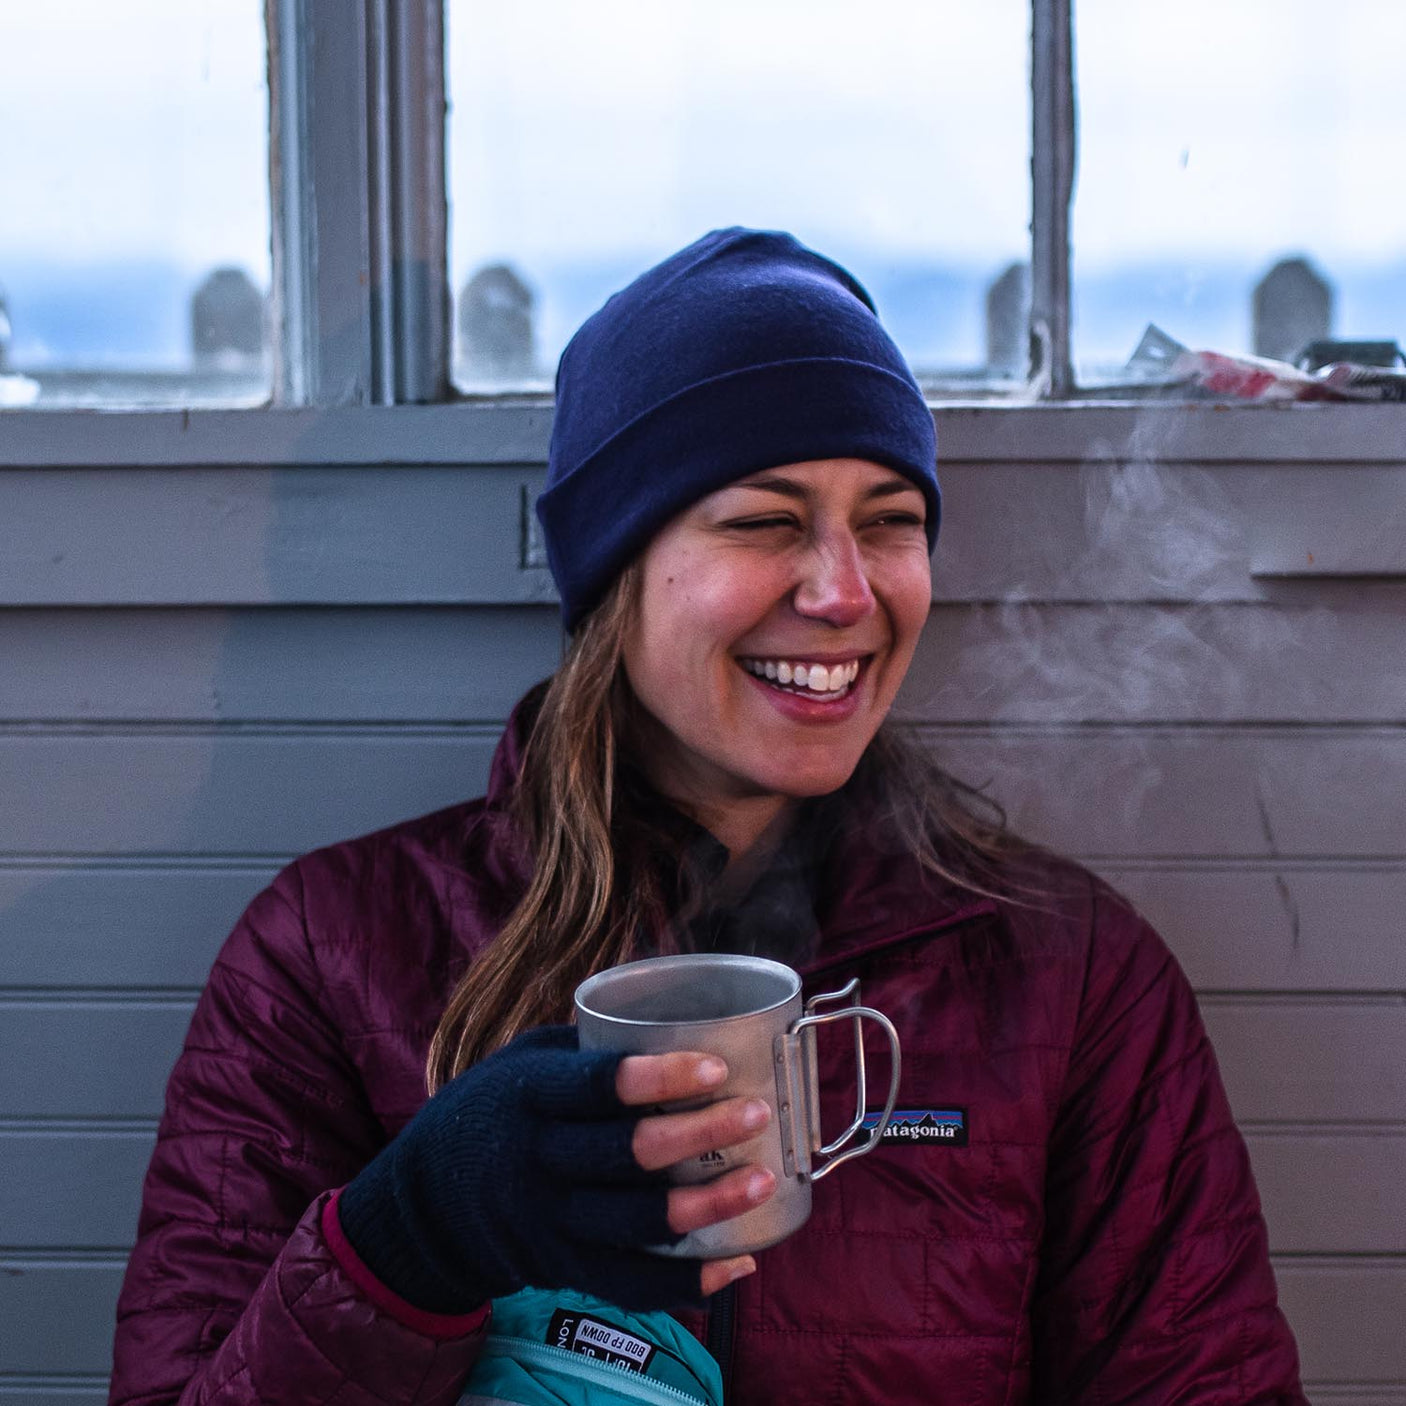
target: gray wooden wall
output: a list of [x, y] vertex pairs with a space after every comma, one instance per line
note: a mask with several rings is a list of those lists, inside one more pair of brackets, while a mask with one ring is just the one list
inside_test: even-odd
[[[515, 697], [551, 668], [560, 644], [549, 584], [524, 533], [523, 499], [540, 477], [546, 417], [521, 414], [469, 455], [462, 411], [287, 417], [250, 438], [231, 417], [146, 417], [136, 429], [73, 433], [55, 419], [0, 417], [0, 1402], [55, 1405], [103, 1400], [115, 1299], [167, 1072], [210, 959], [246, 900], [294, 853], [477, 793], [500, 725]], [[1189, 433], [1173, 412], [939, 412], [947, 508], [932, 621], [903, 700], [904, 714], [964, 778], [989, 784], [1020, 828], [1093, 864], [1138, 899], [1168, 937], [1195, 982], [1261, 1182], [1283, 1302], [1297, 1331], [1314, 1402], [1406, 1404], [1406, 429], [1400, 416], [1354, 421], [1346, 455], [1330, 420], [1237, 410], [1216, 422], [1204, 409]]]

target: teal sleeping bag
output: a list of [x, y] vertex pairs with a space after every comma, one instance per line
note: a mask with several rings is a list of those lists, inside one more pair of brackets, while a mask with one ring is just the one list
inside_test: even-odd
[[493, 1302], [491, 1328], [479, 1361], [466, 1384], [459, 1406], [668, 1406], [722, 1406], [723, 1396], [719, 1366], [703, 1345], [666, 1312], [631, 1313], [577, 1291], [528, 1289]]

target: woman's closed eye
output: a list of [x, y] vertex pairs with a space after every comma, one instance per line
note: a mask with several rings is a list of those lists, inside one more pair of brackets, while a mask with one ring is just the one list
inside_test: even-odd
[[882, 527], [910, 527], [925, 528], [925, 517], [921, 514], [909, 511], [896, 510], [884, 513], [871, 520], [871, 525]]
[[791, 514], [774, 514], [761, 517], [729, 521], [723, 525], [730, 530], [750, 531], [771, 529], [796, 528], [800, 526], [799, 520]]

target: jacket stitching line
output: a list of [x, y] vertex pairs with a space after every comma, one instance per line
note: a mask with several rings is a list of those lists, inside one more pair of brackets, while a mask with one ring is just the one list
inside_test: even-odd
[[225, 1205], [225, 1190], [227, 1169], [229, 1157], [229, 1136], [221, 1136], [219, 1143], [219, 1177], [217, 1185], [216, 1200], [217, 1219], [215, 1223], [216, 1241], [223, 1244], [228, 1223]]
[[[302, 1333], [303, 1338], [325, 1365], [337, 1378], [329, 1394], [321, 1397], [321, 1406], [328, 1406], [349, 1388], [353, 1391], [352, 1400], [367, 1400], [380, 1403], [384, 1406], [396, 1406], [397, 1398], [385, 1396], [360, 1382], [352, 1382], [347, 1378], [344, 1368], [327, 1354], [308, 1332], [304, 1329]], [[293, 1302], [302, 1298], [313, 1286], [309, 1285]], [[318, 1279], [328, 1277], [329, 1271]]]
[[966, 1341], [1003, 1344], [1009, 1340], [1009, 1333], [967, 1333], [918, 1330], [910, 1331], [895, 1329], [881, 1330], [860, 1330], [845, 1324], [814, 1328], [784, 1328], [760, 1326], [749, 1327], [749, 1332], [778, 1337], [809, 1338], [817, 1337], [833, 1340], [837, 1332], [848, 1338], [876, 1341], [899, 1339], [921, 1342], [934, 1339], [946, 1342], [962, 1342]]
[[1050, 1085], [1058, 1094], [1053, 1116], [1050, 1120], [1049, 1143], [1053, 1143], [1061, 1113], [1069, 1100], [1070, 1091], [1068, 1087], [1073, 1058], [1089, 995], [1089, 985], [1092, 977], [1094, 940], [1098, 919], [1098, 887], [1090, 875], [1087, 880], [1089, 905], [1087, 928], [1083, 935], [1083, 947], [1079, 957], [1083, 968], [1078, 998], [1073, 1010], [1068, 1042], [1061, 1065]]
[[[922, 1237], [925, 1244], [997, 1244], [1005, 1246], [1026, 1247], [1039, 1244], [1039, 1233], [1004, 1235], [995, 1234], [973, 1235], [953, 1234], [936, 1229]], [[817, 1227], [804, 1231], [808, 1238], [835, 1240], [850, 1242], [860, 1238], [891, 1241], [899, 1243], [909, 1243], [915, 1238], [912, 1231], [891, 1231], [852, 1229], [833, 1229]]]
[[[1071, 966], [1078, 961], [1078, 954], [1066, 943], [1052, 943], [1036, 945], [1020, 945], [1017, 951], [1004, 955], [964, 959], [950, 955], [950, 948], [945, 944], [935, 944], [931, 950], [922, 944], [924, 937], [947, 937], [947, 931], [935, 929], [930, 933], [918, 931], [905, 940], [910, 949], [908, 953], [885, 958], [896, 966], [902, 963], [915, 967], [946, 968], [962, 972], [981, 973], [1016, 966], [1033, 966], [1035, 958], [1051, 958]], [[827, 966], [814, 968], [814, 975], [824, 975], [829, 966], [840, 967], [848, 963], [850, 958], [837, 956]], [[860, 952], [853, 955], [858, 961], [870, 953]], [[808, 969], [803, 975], [809, 981], [813, 973]], [[884, 949], [874, 948], [871, 952], [880, 953]]]
[[[1180, 1248], [1194, 1243], [1197, 1239], [1206, 1238], [1214, 1231], [1234, 1228], [1241, 1225], [1257, 1225], [1261, 1218], [1257, 1216], [1247, 1216], [1240, 1219], [1231, 1218], [1212, 1226], [1199, 1228], [1195, 1231], [1163, 1242], [1166, 1249]], [[1096, 1295], [1071, 1291], [1066, 1296], [1075, 1309], [1096, 1315], [1110, 1306], [1112, 1296], [1106, 1292]], [[1198, 1324], [1204, 1321], [1210, 1323], [1232, 1319], [1244, 1309], [1235, 1309], [1206, 1320], [1196, 1319], [1190, 1320]], [[1263, 1307], [1272, 1309], [1277, 1307], [1277, 1299], [1251, 1306], [1257, 1309]], [[1171, 1337], [1177, 1335], [1173, 1329], [1164, 1331], [1163, 1336]], [[1120, 1284], [1126, 1276], [1120, 1275], [1119, 1280]]]
[[[1124, 1198], [1148, 1187], [1166, 1184], [1177, 1167], [1183, 1164], [1187, 1155], [1233, 1135], [1239, 1135], [1234, 1123], [1223, 1123], [1182, 1143], [1178, 1148], [1177, 1154], [1160, 1172], [1124, 1183], [1121, 1189]], [[1219, 1222], [1213, 1221], [1202, 1222], [1202, 1228], [1207, 1228]]]
[[[324, 1401], [331, 1401], [349, 1384], [344, 1368], [327, 1354], [313, 1336], [307, 1332], [293, 1311], [297, 1304], [324, 1281], [339, 1279], [339, 1272], [329, 1266], [317, 1274], [291, 1299], [285, 1294], [281, 1276], [275, 1275], [275, 1289], [281, 1303], [291, 1319], [297, 1322], [305, 1342], [337, 1379], [333, 1392]], [[361, 1383], [356, 1386], [370, 1400], [383, 1403], [387, 1406], [395, 1406], [394, 1398], [384, 1396]]]
[[418, 1401], [423, 1393], [425, 1386], [437, 1364], [436, 1360], [440, 1354], [441, 1346], [437, 1343], [427, 1355], [423, 1370], [416, 1383], [412, 1400]]
[[970, 1394], [968, 1398], [969, 1406], [980, 1406], [983, 1401], [987, 1399], [987, 1388], [994, 1352], [989, 1340], [978, 1355], [976, 1371], [972, 1375]]
[[935, 1318], [932, 1308], [932, 1276], [931, 1266], [934, 1235], [932, 1221], [934, 1210], [930, 1205], [928, 1219], [929, 1223], [928, 1230], [923, 1239], [923, 1293], [920, 1309], [920, 1322], [925, 1331], [932, 1332], [935, 1326]]
[[[179, 1304], [153, 1302], [135, 1305], [126, 1305], [115, 1317], [119, 1323], [131, 1318], [155, 1315], [197, 1315], [201, 1316], [200, 1339], [204, 1338], [211, 1322], [220, 1318], [229, 1305], [223, 1304], [212, 1305], [206, 1302]], [[207, 1357], [221, 1344], [217, 1343], [201, 1346], [197, 1340], [197, 1345], [180, 1349], [182, 1355], [200, 1359]]]
[[1032, 1302], [1039, 1255], [1032, 1257], [1027, 1263], [1018, 1316], [1012, 1332], [1010, 1358], [1007, 1370], [1007, 1382], [1003, 1406], [1012, 1406], [1016, 1387], [1022, 1329], [1030, 1322]]
[[[156, 1228], [158, 1232], [169, 1227], [184, 1227], [207, 1230], [213, 1227], [228, 1232], [231, 1237], [235, 1236], [236, 1227], [229, 1222], [200, 1220], [187, 1216], [169, 1216], [162, 1219]], [[241, 1220], [236, 1228], [240, 1236], [246, 1231], [253, 1235], [276, 1237], [285, 1242], [296, 1227], [296, 1221], [279, 1224], [264, 1224]], [[171, 1308], [180, 1308], [173, 1304]]]
[[211, 967], [211, 976], [220, 976], [229, 982], [243, 996], [252, 991], [268, 998], [282, 1010], [294, 1016], [303, 1024], [316, 1025], [319, 1019], [330, 1026], [329, 1014], [323, 1005], [315, 1005], [309, 1010], [289, 1001], [286, 992], [265, 983], [234, 962], [219, 956]]
[[295, 863], [291, 868], [290, 877], [296, 879], [300, 899], [296, 907], [289, 899], [289, 906], [296, 920], [309, 967], [316, 981], [316, 1004], [319, 1010], [325, 1012], [328, 1006], [326, 979], [319, 962], [307, 920], [307, 890], [301, 863]]
[[[1140, 1080], [1129, 1103], [1133, 1103], [1137, 1097], [1152, 1093], [1168, 1079], [1196, 1060], [1204, 1058], [1209, 1046], [1209, 1039], [1203, 1034], [1194, 1048], [1170, 1064], [1159, 1069]], [[1069, 1149], [1070, 1155], [1084, 1151], [1094, 1143], [1127, 1130], [1126, 1106], [1119, 1111], [1123, 1118], [1122, 1122], [1106, 1120], [1104, 1126], [1094, 1125], [1091, 1130], [1086, 1130], [1083, 1138]]]
[[926, 919], [914, 921], [908, 930], [876, 937], [865, 945], [861, 935], [867, 930], [863, 927], [821, 932], [822, 948], [855, 940], [855, 945], [806, 966], [800, 973], [806, 980], [850, 963], [869, 959], [877, 953], [957, 930], [982, 917], [1000, 917], [1000, 909], [993, 901], [986, 902], [946, 915], [934, 915]]
[[849, 1342], [846, 1338], [840, 1337], [839, 1358], [836, 1366], [833, 1389], [830, 1399], [832, 1406], [845, 1406], [844, 1388], [846, 1384], [845, 1373], [845, 1368], [850, 1346]]
[[[1110, 1012], [1105, 1019], [1105, 1025], [1110, 1028], [1120, 1025], [1127, 1021], [1140, 1004], [1150, 996], [1156, 996], [1159, 992], [1170, 993], [1175, 991], [1174, 985], [1178, 972], [1174, 957], [1167, 949], [1156, 970], [1142, 982], [1136, 994]], [[1170, 973], [1173, 982], [1167, 981]]]
[[242, 1376], [252, 1377], [252, 1370], [250, 1364], [246, 1361], [242, 1361], [238, 1367], [209, 1388], [208, 1394], [203, 1393], [199, 1399], [203, 1401], [218, 1400], [219, 1396], [238, 1378]]
[[188, 1043], [184, 1052], [203, 1056], [241, 1067], [259, 1069], [281, 1076], [282, 1081], [308, 1097], [317, 1100], [329, 1109], [338, 1110], [355, 1106], [350, 1099], [336, 1100], [325, 1087], [308, 1082], [291, 1067], [281, 1062], [247, 1052]]
[[1235, 1370], [1235, 1377], [1237, 1393], [1243, 1400], [1245, 1393], [1245, 1362], [1248, 1355], [1248, 1325], [1242, 1317], [1237, 1326], [1237, 1337], [1239, 1345], [1239, 1350], [1236, 1355]]
[[[300, 1165], [328, 1171], [342, 1172], [347, 1169], [348, 1161], [321, 1157], [307, 1153], [303, 1143], [287, 1147], [280, 1146], [276, 1141], [267, 1141], [251, 1137], [239, 1139], [244, 1145], [278, 1153], [280, 1159], [286, 1162], [290, 1157]], [[157, 1151], [163, 1151], [170, 1145], [182, 1141], [205, 1140], [216, 1141], [221, 1144], [221, 1156], [225, 1156], [225, 1145], [234, 1139], [216, 1129], [176, 1128], [161, 1133]], [[183, 1222], [195, 1225], [207, 1223], [193, 1220]]]
[[1122, 1340], [1122, 1351], [1140, 1341], [1173, 1342], [1183, 1340], [1193, 1332], [1225, 1323], [1235, 1322], [1244, 1323], [1250, 1318], [1261, 1315], [1273, 1317], [1279, 1313], [1277, 1302], [1266, 1302], [1241, 1306], [1235, 1309], [1205, 1317], [1189, 1320], [1186, 1324], [1164, 1329], [1148, 1324], [1136, 1333]]

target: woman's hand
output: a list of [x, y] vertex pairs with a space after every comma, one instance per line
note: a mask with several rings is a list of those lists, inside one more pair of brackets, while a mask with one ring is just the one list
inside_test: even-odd
[[[731, 1098], [688, 1112], [664, 1113], [643, 1117], [636, 1126], [632, 1141], [633, 1157], [644, 1171], [657, 1171], [712, 1150], [738, 1145], [756, 1137], [770, 1120], [770, 1108], [763, 1100]], [[616, 1092], [625, 1106], [644, 1107], [693, 1100], [714, 1092], [725, 1080], [728, 1072], [723, 1060], [694, 1051], [625, 1057], [616, 1073]], [[675, 1233], [683, 1234], [739, 1215], [765, 1202], [775, 1192], [775, 1175], [766, 1168], [753, 1165], [737, 1168], [708, 1183], [670, 1188], [668, 1195], [668, 1224]], [[702, 1270], [702, 1292], [705, 1296], [756, 1270], [755, 1261], [749, 1254], [705, 1263]]]
[[412, 1304], [433, 1311], [458, 1313], [528, 1285], [545, 1288], [572, 1287], [631, 1309], [670, 1308], [696, 1302], [756, 1267], [750, 1255], [709, 1262], [654, 1253], [648, 1247], [677, 1242], [687, 1231], [740, 1214], [768, 1198], [775, 1188], [771, 1172], [745, 1166], [704, 1185], [671, 1187], [665, 1169], [681, 1160], [746, 1142], [767, 1124], [769, 1108], [752, 1100], [730, 1099], [684, 1111], [641, 1111], [709, 1096], [727, 1077], [721, 1061], [697, 1053], [639, 1056], [580, 1051], [574, 1027], [547, 1027], [528, 1032], [444, 1085], [388, 1146], [342, 1190], [337, 1210], [343, 1231], [374, 1274]]

